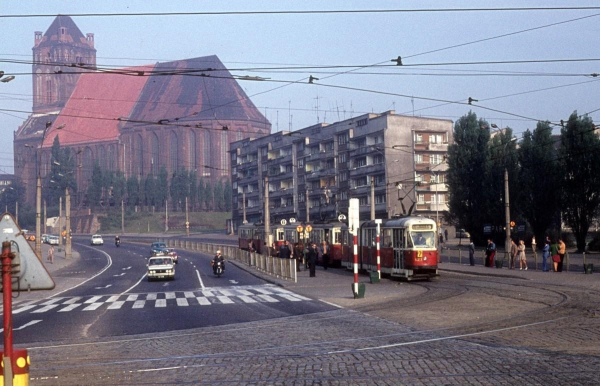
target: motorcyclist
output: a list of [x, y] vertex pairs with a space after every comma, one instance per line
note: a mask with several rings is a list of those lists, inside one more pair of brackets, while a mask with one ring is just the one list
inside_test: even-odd
[[221, 267], [224, 273], [225, 269], [224, 261], [225, 262], [223, 255], [222, 257], [222, 252], [221, 250], [217, 250], [216, 254], [212, 260], [211, 263], [211, 265], [213, 269], [213, 273], [216, 274], [216, 270], [217, 264], [215, 263], [219, 262], [221, 263]]
[[115, 245], [119, 246], [120, 244], [120, 239], [119, 235], [116, 235], [115, 238]]

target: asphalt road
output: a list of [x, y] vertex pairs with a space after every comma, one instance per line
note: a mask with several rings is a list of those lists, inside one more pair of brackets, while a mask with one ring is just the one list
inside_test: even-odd
[[175, 280], [149, 282], [145, 274], [149, 245], [123, 243], [120, 248], [105, 240], [104, 246], [88, 246], [88, 238], [74, 238], [74, 244], [81, 256], [80, 261], [70, 266], [60, 276], [80, 276], [88, 278], [81, 284], [52, 297], [37, 301], [21, 303], [13, 308], [14, 340], [22, 345], [28, 345], [34, 343], [69, 342], [126, 335], [144, 334], [257, 321], [331, 310], [331, 306], [268, 283], [230, 264], [226, 264], [226, 273], [219, 278], [213, 275], [210, 265], [211, 256], [205, 254], [180, 251]]

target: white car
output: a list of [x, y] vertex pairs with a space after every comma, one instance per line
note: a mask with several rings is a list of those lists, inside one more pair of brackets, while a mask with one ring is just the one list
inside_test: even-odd
[[93, 235], [91, 239], [91, 245], [103, 245], [103, 239], [101, 235], [95, 234], [97, 235]]
[[156, 279], [167, 279], [174, 280], [175, 276], [175, 264], [172, 258], [168, 256], [155, 256], [149, 258], [147, 266], [148, 268], [147, 276], [149, 281]]
[[47, 235], [47, 243], [50, 245], [59, 245], [59, 237], [57, 236], [51, 235]]

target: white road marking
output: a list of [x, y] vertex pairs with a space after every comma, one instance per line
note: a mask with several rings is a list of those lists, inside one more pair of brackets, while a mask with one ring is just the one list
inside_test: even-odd
[[217, 296], [217, 297], [222, 304], [233, 304], [234, 302], [226, 296]]
[[234, 280], [229, 280], [230, 283], [234, 284], [238, 284], [240, 283]]
[[259, 297], [259, 298], [265, 300], [265, 301], [275, 303], [273, 302], [278, 302], [280, 301], [268, 295], [262, 294], [261, 294], [256, 296]]
[[185, 298], [177, 298], [176, 301], [178, 306], [189, 306], [189, 303], [187, 299]]
[[133, 267], [129, 266], [125, 268], [122, 268], [122, 270], [128, 270], [132, 268]]
[[95, 289], [104, 289], [109, 288], [113, 285], [111, 284], [109, 284], [103, 287], [99, 286], [101, 287], [95, 287]]
[[61, 297], [56, 297], [58, 298], [53, 298], [45, 302], [41, 303], [41, 305], [50, 305], [55, 303], [63, 299], [65, 299]]
[[27, 305], [29, 306], [25, 306], [13, 311], [12, 310], [12, 314], [17, 314], [28, 310], [36, 307], [36, 305]]
[[246, 303], [256, 303], [257, 301], [252, 298], [248, 296], [239, 296], [240, 299]]
[[75, 297], [73, 298], [72, 298], [64, 302], [63, 304], [73, 304], [80, 300], [81, 299], [83, 298], [81, 297]]
[[224, 289], [218, 291], [224, 296], [235, 296], [235, 295], [232, 291]]
[[338, 308], [342, 309], [345, 308], [341, 306], [336, 304], [325, 301], [326, 300], [319, 299], [320, 301], [324, 303]]
[[193, 293], [194, 292], [187, 291], [185, 292], [184, 293], [185, 298], [191, 298], [195, 297]]
[[255, 289], [258, 293], [259, 292], [266, 295], [270, 295], [274, 294], [273, 292], [267, 289], [261, 288], [257, 288]]
[[174, 299], [176, 298], [176, 294], [173, 292], [169, 292], [165, 293], [165, 298], [168, 299]]
[[107, 308], [110, 309], [120, 309], [123, 305], [126, 302], [124, 301], [117, 301], [113, 303]]
[[161, 307], [159, 308], [166, 307], [167, 304], [166, 299], [157, 299], [155, 303], [155, 307]]
[[286, 294], [280, 294], [282, 293], [278, 294], [277, 295], [291, 301], [301, 301], [301, 299], [297, 298], [294, 296]]
[[113, 277], [118, 277], [122, 276], [126, 274], [125, 272], [122, 273], [113, 275]]
[[[38, 323], [42, 321], [43, 320], [33, 320], [17, 328], [13, 328], [13, 331], [21, 330], [27, 327]], [[5, 330], [2, 328], [0, 328], [0, 333], [1, 333]]]
[[95, 310], [104, 304], [105, 303], [93, 303], [82, 310], [87, 311], [91, 311]]
[[134, 288], [141, 283], [141, 282], [147, 275], [147, 273], [145, 273], [133, 286], [121, 293], [121, 295], [126, 293], [130, 291]]
[[69, 306], [63, 308], [57, 311], [60, 312], [68, 312], [73, 310], [81, 305], [81, 303], [75, 303], [68, 305]]
[[49, 305], [37, 310], [31, 312], [34, 313], [43, 313], [55, 308], [59, 306], [60, 305], [57, 304], [53, 305]]
[[137, 294], [132, 294], [127, 297], [126, 301], [133, 301], [137, 300], [138, 296]]
[[200, 305], [209, 305], [211, 304], [209, 300], [205, 297], [196, 297], [197, 300]]
[[196, 270], [197, 276], [200, 283], [202, 289], [206, 288], [205, 287], [201, 278], [200, 274], [198, 270]]
[[135, 301], [132, 307], [132, 309], [139, 309], [143, 308], [145, 304], [145, 300], [139, 300]]
[[235, 290], [235, 292], [241, 295], [250, 296], [254, 295], [253, 293], [247, 290], [239, 289], [240, 290]]
[[156, 300], [157, 298], [157, 294], [155, 293], [150, 293], [148, 294], [147, 295], [146, 300]]
[[115, 295], [111, 296], [108, 300], [107, 298], [106, 302], [111, 302], [109, 303], [115, 302], [117, 301], [120, 296], [121, 295]]
[[89, 304], [89, 303], [93, 303], [102, 298], [102, 296], [93, 296], [93, 297], [84, 302], [84, 303]]

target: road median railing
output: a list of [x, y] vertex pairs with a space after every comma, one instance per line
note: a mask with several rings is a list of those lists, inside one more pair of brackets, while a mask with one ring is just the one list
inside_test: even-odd
[[[221, 250], [223, 255], [226, 260], [233, 260], [240, 263], [254, 268], [258, 271], [281, 279], [297, 282], [296, 259], [284, 259], [253, 253], [240, 249], [236, 246], [208, 243], [177, 239], [163, 238], [158, 239], [163, 242], [169, 247], [185, 250], [196, 251], [212, 255], [216, 254], [216, 250]], [[148, 243], [148, 239], [127, 238], [127, 242], [144, 243]]]

